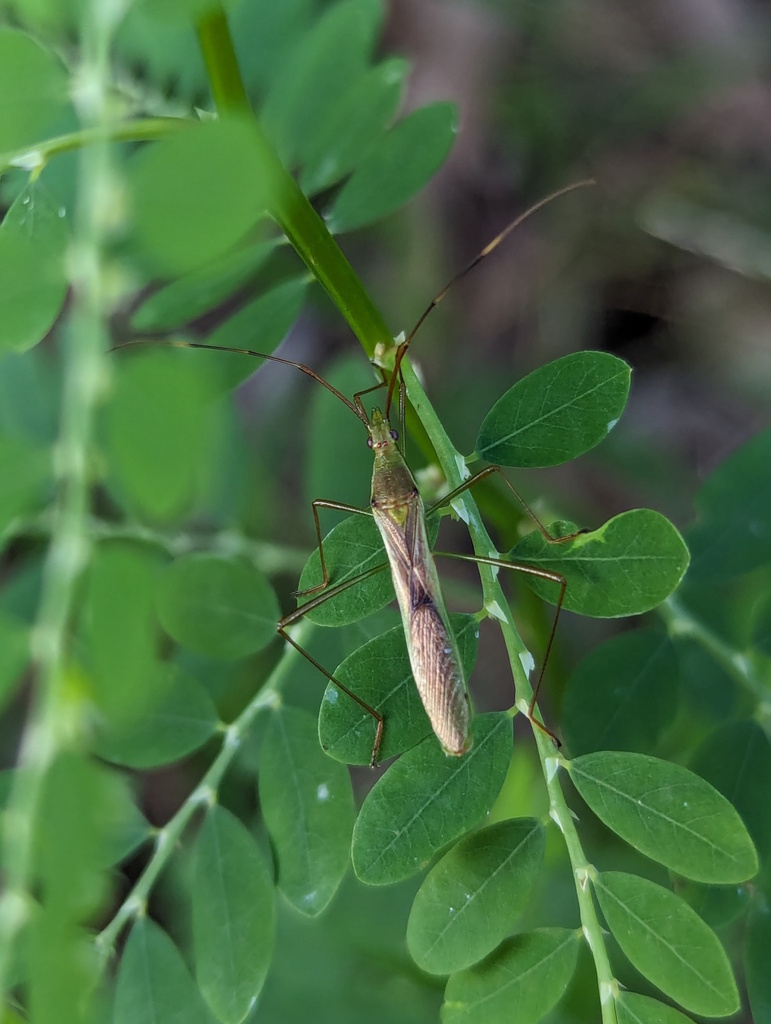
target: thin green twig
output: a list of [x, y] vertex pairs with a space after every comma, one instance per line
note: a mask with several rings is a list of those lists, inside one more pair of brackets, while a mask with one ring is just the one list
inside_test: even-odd
[[[378, 343], [391, 344], [391, 337], [382, 318], [326, 228], [260, 132], [277, 192], [272, 213], [290, 240], [350, 324], [370, 359]], [[601, 929], [587, 885], [588, 864], [556, 776], [554, 751], [550, 741], [536, 729], [534, 730], [551, 803], [551, 814], [565, 837], [573, 870], [583, 930], [594, 958], [600, 990], [603, 1024], [615, 1024], [614, 984]], [[533, 662], [514, 625], [508, 604], [492, 567], [481, 565], [480, 570], [486, 611], [498, 619], [510, 656], [520, 706], [531, 699], [532, 691], [525, 666]], [[468, 474], [464, 460], [452, 445], [412, 369], [405, 361], [403, 368], [408, 397], [433, 444], [451, 489], [460, 485]], [[233, 84], [238, 73], [232, 46], [208, 45], [215, 36], [221, 41], [227, 27], [224, 12], [199, 26], [199, 36], [212, 83], [216, 83], [220, 94], [214, 96], [222, 110], [232, 102], [234, 108], [242, 110], [241, 93]], [[462, 505], [476, 553], [485, 557], [496, 553], [472, 497], [466, 493], [454, 506]], [[223, 59], [229, 66], [225, 68], [216, 65]]]
[[21, 169], [37, 175], [52, 158], [71, 151], [87, 149], [105, 141], [114, 142], [151, 141], [166, 137], [195, 124], [193, 120], [185, 118], [164, 117], [135, 119], [95, 126], [87, 126], [75, 131], [8, 152], [0, 155], [0, 175], [14, 169]]
[[77, 743], [84, 728], [85, 705], [67, 694], [68, 631], [79, 579], [88, 562], [90, 544], [87, 529], [89, 494], [89, 465], [94, 416], [106, 378], [102, 363], [107, 348], [103, 323], [109, 303], [103, 256], [111, 212], [94, 198], [108, 194], [112, 178], [111, 158], [104, 130], [109, 78], [109, 43], [116, 25], [95, 0], [83, 12], [82, 63], [74, 92], [75, 107], [85, 130], [91, 132], [92, 145], [81, 151], [77, 215], [74, 226], [73, 257], [69, 262], [73, 295], [71, 316], [66, 341], [62, 408], [56, 452], [57, 492], [52, 515], [51, 539], [44, 568], [41, 598], [32, 638], [34, 677], [29, 714], [23, 730], [13, 782], [3, 823], [2, 854], [5, 888], [0, 904], [0, 992], [4, 992], [15, 941], [30, 916], [33, 903], [33, 852], [41, 801], [48, 772], [61, 750]]
[[[222, 747], [197, 786], [170, 820], [156, 835], [154, 851], [136, 882], [112, 919], [97, 937], [96, 942], [103, 969], [113, 951], [117, 939], [124, 926], [145, 910], [147, 900], [154, 884], [173, 853], [179, 840], [198, 807], [208, 805], [215, 801], [218, 787], [255, 719], [263, 710], [279, 706], [281, 689], [293, 664], [300, 655], [294, 647], [286, 643], [283, 655], [260, 690], [234, 722], [226, 727]], [[309, 621], [299, 623], [294, 635], [298, 643], [305, 645], [313, 628]]]

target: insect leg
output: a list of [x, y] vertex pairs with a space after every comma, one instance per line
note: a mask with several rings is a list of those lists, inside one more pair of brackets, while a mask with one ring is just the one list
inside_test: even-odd
[[384, 728], [384, 716], [360, 698], [350, 689], [342, 683], [292, 638], [288, 632], [288, 627], [298, 621], [306, 614], [349, 588], [388, 568], [388, 563], [383, 563], [333, 587], [327, 592], [309, 601], [281, 618], [277, 624], [277, 633], [290, 644], [330, 681], [347, 695], [376, 720], [376, 729], [371, 758], [371, 767], [376, 765]]
[[322, 573], [322, 582], [304, 590], [293, 592], [292, 596], [297, 597], [307, 596], [325, 589], [329, 583], [329, 578], [324, 555], [322, 534], [318, 512], [319, 507], [327, 508], [339, 511], [344, 511], [356, 514], [368, 515], [372, 514], [369, 510], [339, 502], [323, 499], [317, 499], [312, 502], [312, 508], [315, 522]]

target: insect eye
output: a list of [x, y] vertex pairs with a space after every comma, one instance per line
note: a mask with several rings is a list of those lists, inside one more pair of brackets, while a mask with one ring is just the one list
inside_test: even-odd
[[367, 444], [370, 449], [374, 448], [373, 447], [373, 441], [371, 437], [367, 437]]
[[391, 438], [396, 441], [397, 440], [398, 440], [399, 435], [397, 430], [393, 429], [391, 429], [390, 434]]

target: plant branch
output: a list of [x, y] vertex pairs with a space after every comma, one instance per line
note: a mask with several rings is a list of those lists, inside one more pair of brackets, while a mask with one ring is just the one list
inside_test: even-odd
[[87, 148], [103, 142], [151, 141], [164, 138], [197, 123], [185, 118], [164, 117], [137, 119], [87, 127], [0, 155], [0, 175], [18, 168], [38, 174], [51, 158], [68, 152]]
[[[390, 332], [328, 230], [284, 167], [257, 123], [264, 158], [276, 187], [271, 213], [316, 278], [345, 317], [369, 357], [374, 357], [377, 343], [391, 344]], [[564, 835], [573, 871], [582, 925], [593, 956], [599, 982], [603, 1024], [615, 1024], [613, 993], [616, 985], [611, 972], [604, 940], [588, 887], [589, 867], [556, 776], [556, 760], [552, 743], [539, 729], [533, 728], [551, 802], [551, 813]], [[199, 37], [218, 106], [221, 111], [242, 111], [240, 97], [246, 92], [232, 85], [237, 70], [232, 45], [224, 45], [225, 17], [221, 10], [213, 20], [208, 19], [199, 26]], [[499, 621], [509, 653], [520, 706], [526, 706], [533, 695], [525, 666], [532, 666], [533, 659], [516, 631], [508, 605], [493, 567], [480, 565], [485, 610]], [[469, 474], [464, 459], [453, 447], [407, 360], [402, 365], [409, 399], [433, 444], [450, 488], [458, 487]], [[465, 493], [452, 504], [468, 525], [476, 553], [483, 556], [497, 555], [472, 497]]]
[[[611, 970], [603, 934], [588, 885], [593, 870], [586, 857], [557, 776], [558, 759], [552, 742], [537, 725], [532, 727], [550, 801], [550, 815], [562, 832], [571, 864], [583, 933], [589, 945], [598, 979], [603, 1024], [616, 1024], [614, 996], [619, 988]], [[480, 564], [478, 568], [482, 582], [484, 607], [487, 614], [498, 621], [509, 654], [517, 695], [517, 708], [526, 712], [533, 693], [527, 670], [533, 667], [533, 659], [520, 637], [513, 621], [508, 603], [492, 566]], [[450, 488], [458, 487], [468, 475], [465, 461], [451, 443], [413, 370], [406, 362], [402, 364], [409, 399], [424, 425], [436, 451]], [[485, 557], [499, 557], [484, 525], [475, 502], [468, 491], [451, 503], [468, 527], [476, 554]]]
[[[339, 246], [292, 176], [284, 167], [258, 121], [254, 117], [254, 128], [260, 149], [263, 168], [272, 185], [269, 211], [314, 276], [343, 315], [369, 357], [373, 357], [378, 344], [392, 345], [391, 334], [382, 316], [359, 280]], [[239, 71], [224, 11], [219, 6], [198, 23], [198, 36], [214, 99], [220, 114], [243, 114], [249, 107], [247, 95]]]
[[[280, 703], [280, 691], [299, 652], [292, 646], [286, 643], [284, 653], [263, 686], [235, 721], [226, 728], [222, 747], [199, 783], [168, 823], [157, 833], [153, 853], [133, 887], [110, 922], [95, 939], [103, 969], [122, 929], [131, 919], [143, 912], [152, 887], [173, 853], [180, 838], [198, 807], [209, 805], [215, 801], [218, 786], [237, 753], [245, 736], [259, 713]], [[301, 645], [305, 643], [314, 626], [307, 620], [299, 624], [294, 636]]]
[[754, 664], [744, 653], [733, 647], [697, 619], [677, 597], [670, 596], [656, 609], [664, 621], [671, 636], [685, 636], [693, 639], [704, 647], [737, 683], [759, 701], [767, 716], [771, 710], [768, 686]]
[[68, 631], [79, 579], [88, 562], [90, 545], [88, 533], [89, 468], [95, 412], [108, 376], [104, 363], [107, 344], [103, 325], [110, 304], [105, 253], [111, 215], [104, 200], [113, 185], [113, 172], [105, 125], [109, 82], [109, 43], [121, 11], [118, 3], [109, 14], [100, 10], [99, 0], [92, 0], [83, 14], [82, 64], [74, 93], [75, 108], [94, 144], [81, 152], [77, 214], [74, 227], [73, 258], [69, 260], [73, 298], [66, 339], [62, 407], [56, 451], [57, 492], [53, 508], [50, 546], [44, 567], [41, 597], [31, 643], [34, 678], [29, 714], [23, 730], [11, 791], [3, 822], [2, 853], [5, 888], [0, 904], [0, 992], [4, 992], [15, 941], [33, 911], [34, 847], [41, 802], [48, 774], [60, 752], [79, 743], [89, 712], [86, 702], [75, 700], [67, 688]]

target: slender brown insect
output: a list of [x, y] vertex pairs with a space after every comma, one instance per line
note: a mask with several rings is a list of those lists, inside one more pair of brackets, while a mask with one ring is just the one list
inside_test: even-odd
[[[470, 723], [471, 716], [467, 684], [446, 608], [426, 530], [426, 511], [413, 475], [398, 445], [398, 434], [388, 420], [398, 384], [403, 407], [404, 388], [400, 366], [419, 327], [452, 286], [499, 246], [520, 223], [549, 202], [569, 192], [594, 183], [588, 179], [559, 190], [527, 209], [490, 242], [430, 303], [407, 338], [397, 346], [393, 371], [376, 385], [354, 395], [352, 401], [306, 365], [253, 350], [188, 342], [167, 341], [170, 346], [200, 348], [248, 355], [295, 367], [327, 388], [364, 423], [374, 458], [370, 505], [367, 509], [318, 498], [312, 504], [319, 546], [322, 582], [294, 596], [317, 595], [278, 621], [277, 632], [377, 721], [370, 763], [376, 765], [385, 723], [381, 712], [367, 704], [312, 657], [289, 635], [288, 628], [316, 607], [389, 566], [400, 611], [412, 673], [431, 726], [446, 754], [462, 756], [471, 746]], [[384, 544], [388, 561], [330, 588], [319, 518], [319, 507], [373, 516]], [[518, 571], [559, 583], [560, 589], [555, 616], [541, 668], [528, 710], [531, 719], [551, 647], [566, 587], [565, 578], [555, 573], [493, 557], [450, 555], [464, 560]], [[499, 473], [547, 539], [554, 540], [512, 486], [499, 466], [490, 466], [471, 477], [427, 511], [431, 514], [492, 473]], [[364, 395], [387, 386], [385, 413], [376, 407], [368, 417], [362, 399]], [[558, 741], [542, 724], [533, 719], [536, 725]]]

